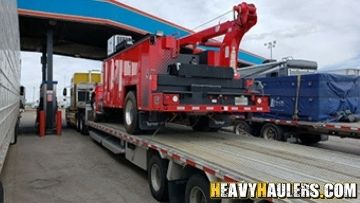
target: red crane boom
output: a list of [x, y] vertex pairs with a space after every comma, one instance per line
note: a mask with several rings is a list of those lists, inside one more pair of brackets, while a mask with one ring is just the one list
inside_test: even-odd
[[[181, 47], [191, 45], [194, 50], [200, 45], [216, 47], [220, 48], [219, 62], [221, 66], [232, 67], [235, 71], [237, 64], [237, 59], [240, 43], [242, 38], [247, 31], [257, 23], [257, 19], [256, 8], [253, 4], [248, 4], [244, 2], [233, 7], [234, 19], [206, 29], [202, 31], [195, 33], [180, 39], [179, 42]], [[208, 40], [224, 35], [225, 35], [222, 42], [210, 41]]]

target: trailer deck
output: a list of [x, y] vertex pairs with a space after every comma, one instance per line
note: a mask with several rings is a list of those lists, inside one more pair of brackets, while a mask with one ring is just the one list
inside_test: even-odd
[[[191, 131], [191, 128], [170, 124], [154, 136], [148, 135], [141, 135], [135, 136], [127, 134], [121, 125], [117, 124], [99, 123], [89, 122], [89, 126], [98, 130], [102, 131], [139, 146], [156, 149], [169, 159], [181, 164], [194, 166], [225, 181], [247, 181], [256, 182], [260, 181], [273, 182], [315, 182], [321, 185], [325, 183], [333, 182], [353, 182], [360, 183], [360, 157], [358, 156], [322, 149], [267, 140], [224, 132], [214, 133], [203, 133]], [[360, 191], [358, 187], [358, 196]]]

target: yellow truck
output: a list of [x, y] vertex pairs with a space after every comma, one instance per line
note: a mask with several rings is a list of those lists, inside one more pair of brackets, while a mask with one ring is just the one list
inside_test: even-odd
[[[91, 71], [87, 72], [75, 72], [71, 80], [70, 95], [70, 106], [66, 110], [66, 122], [69, 127], [74, 127], [83, 134], [85, 134], [86, 130], [84, 126], [85, 118], [84, 120], [85, 114], [85, 109], [87, 104], [90, 104], [92, 91], [94, 90], [96, 84], [101, 83], [101, 71]], [[67, 88], [64, 88], [63, 92], [63, 96], [66, 97], [67, 95]]]

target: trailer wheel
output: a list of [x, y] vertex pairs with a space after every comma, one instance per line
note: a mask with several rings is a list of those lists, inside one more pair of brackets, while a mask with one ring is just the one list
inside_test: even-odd
[[133, 91], [129, 91], [125, 99], [124, 114], [123, 112], [124, 120], [124, 125], [127, 132], [131, 134], [135, 134], [140, 133], [139, 122], [139, 117], [137, 107], [136, 97], [134, 92]]
[[236, 121], [236, 122], [234, 126], [234, 133], [238, 135], [239, 135], [244, 132], [247, 133], [251, 135], [253, 134], [252, 132], [252, 128], [248, 122], [241, 120], [240, 121]]
[[166, 176], [167, 172], [168, 164], [167, 160], [162, 159], [157, 155], [153, 155], [150, 159], [148, 166], [148, 181], [149, 185], [152, 195], [156, 200], [161, 201], [168, 201], [169, 198], [168, 193], [168, 181]]
[[186, 203], [220, 203], [220, 200], [214, 200], [210, 199], [210, 193], [209, 189], [210, 187], [208, 179], [203, 175], [198, 173], [192, 176], [191, 176], [186, 185], [185, 193]]
[[281, 127], [273, 124], [272, 123], [268, 123], [264, 125], [261, 130], [261, 135], [264, 139], [269, 140], [275, 140], [282, 141], [283, 139], [283, 131]]

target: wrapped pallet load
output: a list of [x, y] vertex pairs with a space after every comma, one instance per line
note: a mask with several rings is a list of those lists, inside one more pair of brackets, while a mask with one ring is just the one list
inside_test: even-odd
[[329, 74], [320, 73], [318, 74], [312, 74], [295, 76], [291, 76], [271, 78], [259, 78], [264, 87], [264, 93], [271, 96], [271, 113], [266, 113], [261, 115], [270, 118], [285, 119], [289, 119], [305, 121], [319, 121], [328, 122], [333, 121], [354, 122], [360, 119], [360, 76]]

